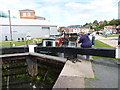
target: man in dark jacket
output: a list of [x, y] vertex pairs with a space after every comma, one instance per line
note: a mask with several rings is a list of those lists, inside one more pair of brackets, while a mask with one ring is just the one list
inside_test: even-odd
[[[78, 41], [77, 39], [77, 43], [82, 43], [81, 46], [81, 48], [91, 48], [92, 46], [92, 44], [88, 35], [89, 34], [86, 34], [84, 32], [80, 33], [81, 35], [81, 37], [80, 37]], [[89, 60], [89, 55], [86, 55], [86, 60]]]

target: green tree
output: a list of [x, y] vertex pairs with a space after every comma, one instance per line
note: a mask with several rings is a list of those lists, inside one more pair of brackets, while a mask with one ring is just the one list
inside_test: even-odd
[[82, 26], [88, 26], [90, 24], [87, 23]]
[[114, 19], [110, 21], [109, 24], [110, 25], [117, 25], [115, 26], [120, 25], [120, 20], [118, 19], [119, 20], [114, 20]]
[[105, 19], [104, 22], [104, 24], [107, 24], [108, 23]]
[[97, 26], [93, 28], [95, 31], [99, 31], [100, 30], [99, 25], [95, 25]]
[[98, 23], [98, 21], [96, 20], [94, 20], [93, 24], [97, 25]]
[[95, 29], [91, 26], [93, 25], [90, 25], [90, 29]]
[[104, 29], [105, 24], [101, 24], [103, 25], [99, 25], [99, 30]]
[[0, 11], [0, 17], [9, 17], [2, 11]]

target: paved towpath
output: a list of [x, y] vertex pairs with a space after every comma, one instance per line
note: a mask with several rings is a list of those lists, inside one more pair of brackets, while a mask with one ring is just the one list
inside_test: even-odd
[[96, 36], [96, 39], [99, 40], [104, 43], [110, 45], [108, 46], [116, 47], [118, 44], [118, 37], [107, 37], [107, 38], [99, 36]]
[[113, 90], [111, 89], [110, 88], [117, 88], [115, 89], [114, 90], [120, 90], [120, 88], [118, 89], [116, 89], [119, 87], [118, 83], [119, 85], [118, 81], [119, 83], [119, 76], [118, 72], [119, 74], [118, 70], [119, 72], [118, 68], [119, 70], [119, 65], [114, 62], [115, 61], [110, 59], [106, 59], [100, 58], [102, 59], [98, 59], [94, 60], [92, 65], [95, 77], [94, 79], [85, 79], [86, 87], [87, 88], [101, 88], [100, 90], [102, 90], [102, 88], [107, 88], [109, 89], [104, 89], [107, 90]]
[[[118, 77], [119, 73], [118, 75], [119, 71], [119, 64], [116, 63], [116, 60], [113, 60], [109, 58], [104, 59], [106, 58], [100, 58], [102, 59], [97, 59], [93, 61], [92, 65], [95, 77], [94, 79], [85, 79], [86, 87], [87, 88], [96, 88], [105, 89], [105, 88], [109, 90], [109, 89], [111, 90], [113, 88], [117, 88], [114, 90], [118, 90], [120, 89], [118, 83], [119, 85], [118, 81], [119, 83], [119, 77], [118, 79], [119, 75]], [[110, 45], [108, 46], [116, 47], [118, 44], [118, 37], [111, 37], [103, 38], [105, 37], [96, 36], [96, 39], [99, 40], [104, 43]]]
[[[68, 60], [64, 66], [64, 67], [61, 72], [53, 88], [85, 88], [85, 84], [84, 80], [85, 76], [87, 78], [94, 78], [94, 74], [92, 68], [91, 62], [85, 60], [81, 62], [76, 62], [74, 63]], [[67, 90], [69, 89], [64, 89]]]

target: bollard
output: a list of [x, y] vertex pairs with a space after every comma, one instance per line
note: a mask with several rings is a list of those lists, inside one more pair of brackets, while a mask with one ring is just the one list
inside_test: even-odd
[[12, 47], [12, 42], [10, 40], [10, 47]]
[[13, 44], [12, 46], [15, 47], [17, 45]]
[[26, 40], [26, 45], [28, 48], [28, 40]]
[[120, 58], [120, 47], [119, 45], [116, 49], [116, 58]]
[[37, 47], [37, 45], [29, 45], [29, 52], [32, 53], [30, 52], [34, 53], [35, 52], [34, 47]]
[[116, 49], [116, 58], [120, 58], [120, 34], [118, 37], [118, 47]]
[[118, 37], [118, 45], [120, 48], [120, 34]]

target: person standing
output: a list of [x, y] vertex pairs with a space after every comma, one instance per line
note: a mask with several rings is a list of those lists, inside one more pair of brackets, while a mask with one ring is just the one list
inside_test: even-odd
[[108, 36], [108, 31], [106, 29], [105, 34], [105, 38], [109, 37]]
[[[88, 35], [89, 34], [85, 34], [85, 32], [81, 32], [80, 35], [81, 33], [81, 37], [75, 42], [77, 43], [81, 43], [81, 48], [91, 48], [92, 46], [92, 44]], [[89, 60], [90, 58], [90, 56], [88, 55], [86, 55], [86, 60]]]
[[92, 35], [92, 45], [95, 45], [95, 35]]
[[118, 46], [120, 46], [120, 34], [118, 37]]

